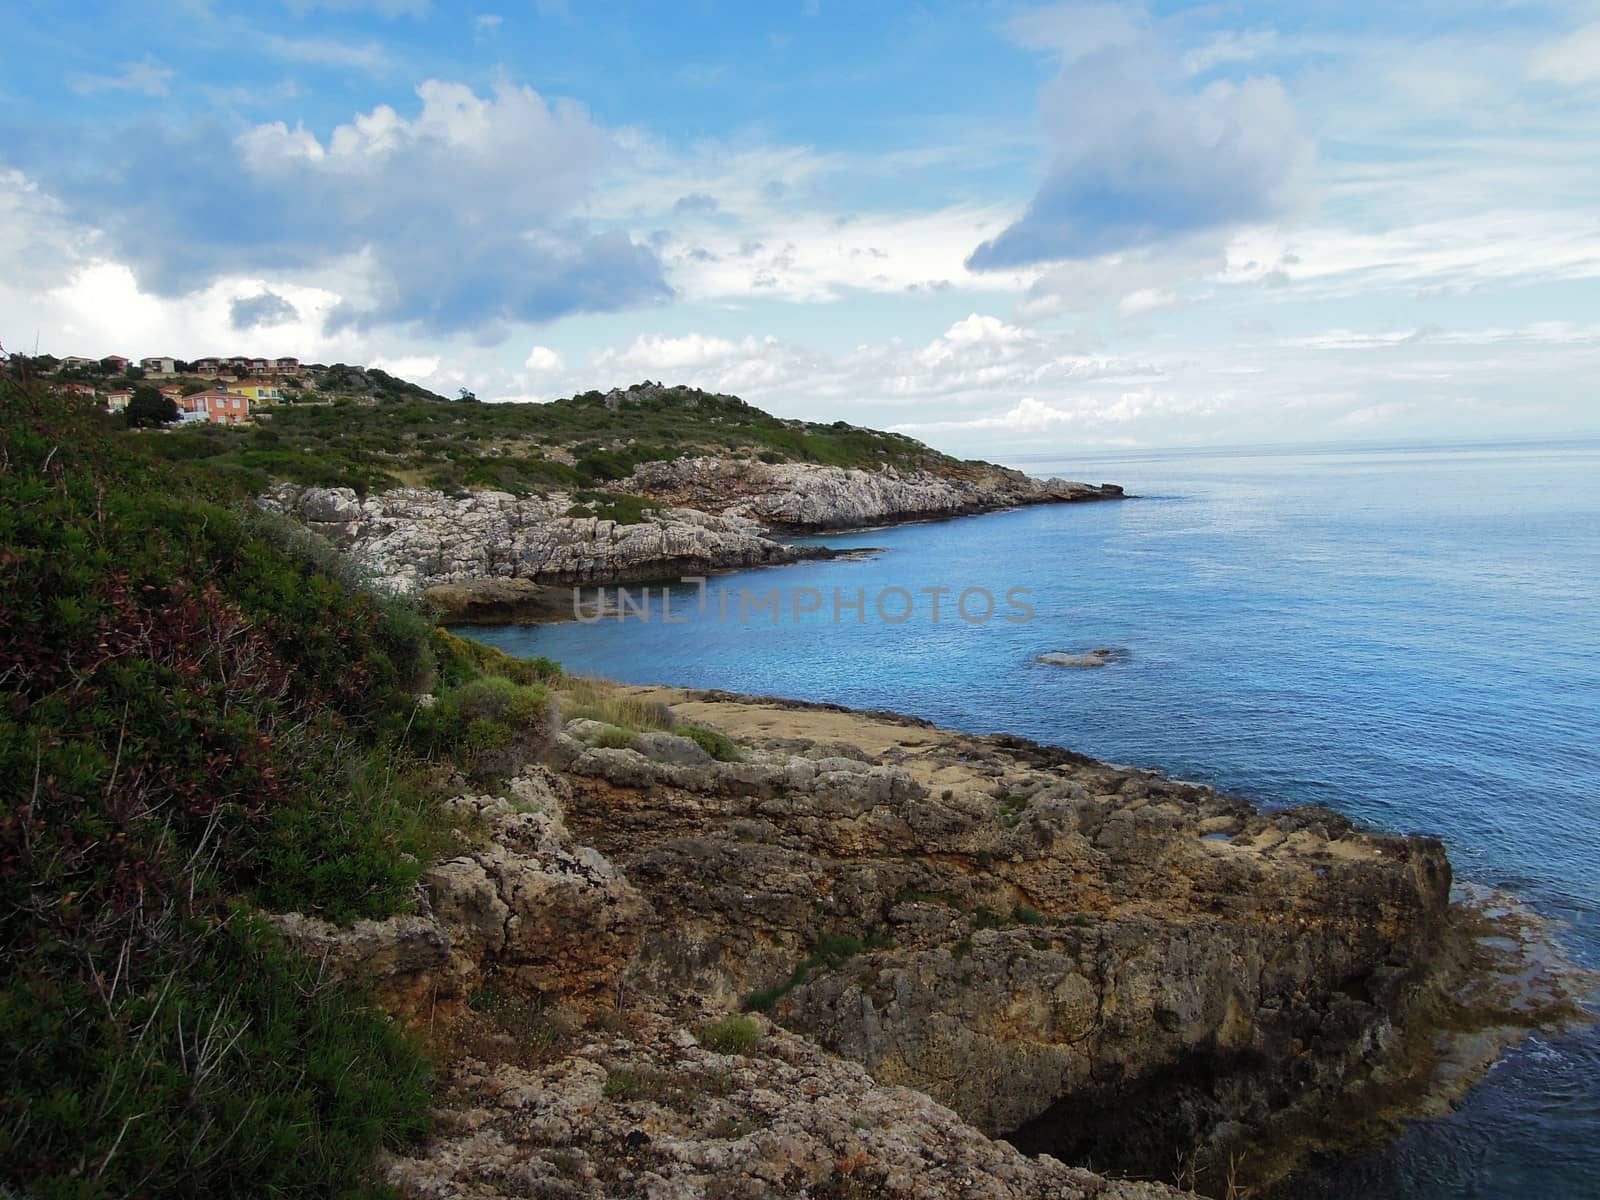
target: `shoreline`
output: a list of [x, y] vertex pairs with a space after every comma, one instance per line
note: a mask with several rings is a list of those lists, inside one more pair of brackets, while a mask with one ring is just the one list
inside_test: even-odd
[[[784, 556], [760, 562], [733, 562], [714, 564], [686, 561], [676, 565], [656, 563], [642, 569], [574, 579], [544, 581], [519, 577], [475, 577], [436, 583], [421, 589], [421, 594], [444, 622], [459, 625], [536, 625], [579, 620], [572, 612], [573, 593], [588, 588], [669, 586], [681, 583], [684, 577], [725, 575], [748, 570], [763, 570], [819, 561], [863, 561], [885, 553], [884, 547], [837, 547], [776, 542]], [[766, 524], [763, 530], [774, 535], [817, 537], [857, 534], [1013, 512], [1032, 507], [1141, 499], [1120, 493], [1043, 497], [1035, 501], [974, 508], [969, 511], [909, 515], [900, 519], [826, 528], [809, 526], [785, 530]]]
[[[1293, 1193], [1294, 1181], [1323, 1157], [1337, 1157], [1390, 1140], [1406, 1121], [1439, 1115], [1480, 1080], [1509, 1047], [1530, 1034], [1592, 1022], [1579, 996], [1594, 982], [1566, 963], [1546, 924], [1527, 913], [1490, 915], [1491, 905], [1473, 905], [1452, 897], [1426, 966], [1405, 986], [1413, 991], [1377, 1038], [1384, 1051], [1377, 1061], [1363, 1064], [1361, 1084], [1320, 1111], [1293, 1113], [1267, 1141], [1250, 1141], [1255, 1186]], [[735, 735], [782, 738], [819, 732], [796, 730], [796, 713], [837, 717], [856, 730], [860, 721], [890, 725], [899, 730], [972, 739], [1030, 757], [1040, 768], [1074, 767], [1112, 771], [1171, 784], [1160, 770], [1115, 768], [1069, 750], [1002, 735], [961, 735], [907, 714], [859, 711], [825, 701], [798, 701], [709, 690], [631, 687], [620, 690], [641, 699], [686, 706], [687, 716]], [[729, 705], [754, 706], [785, 714], [762, 729], [728, 724]], [[1151, 1098], [1109, 1087], [1092, 1102], [1103, 1107], [1147, 1103]], [[878, 761], [894, 761], [911, 750], [903, 741], [861, 746]], [[1262, 819], [1338, 816], [1324, 809], [1254, 810]], [[1029, 1151], [1051, 1153], [1054, 1134], [1045, 1131], [1015, 1138]], [[943, 513], [931, 518], [913, 518], [853, 527], [856, 532], [979, 513]], [[525, 621], [490, 614], [476, 620], [451, 617], [458, 624], [517, 624]], [[569, 584], [553, 588], [569, 605], [566, 613], [541, 619], [572, 620]], [[725, 571], [789, 564], [792, 560], [731, 564]], [[588, 587], [649, 581], [639, 576], [625, 580], [585, 580]], [[892, 1072], [880, 1082], [921, 1085]], [[989, 513], [1023, 507], [1013, 504], [981, 510]], [[1530, 962], [1544, 960], [1541, 970], [1530, 971]], [[981, 1126], [992, 1137], [1007, 1131]], [[619, 848], [601, 846], [615, 859]], [[929, 1092], [950, 1104], [954, 1098]], [[879, 1067], [864, 1061], [876, 1077]], [[1143, 1161], [1148, 1175], [1153, 1158]]]
[[[1256, 1157], [1248, 1176], [1259, 1195], [1290, 1200], [1299, 1182], [1316, 1174], [1321, 1163], [1391, 1142], [1409, 1122], [1443, 1117], [1487, 1075], [1508, 1050], [1537, 1033], [1561, 1033], [1597, 1023], [1600, 974], [1575, 965], [1561, 946], [1555, 923], [1538, 915], [1512, 892], [1454, 880], [1434, 959], [1427, 964], [1390, 1035], [1392, 1042], [1360, 1085], [1337, 1096], [1326, 1112], [1293, 1114], [1267, 1140], [1240, 1147]], [[666, 685], [616, 685], [623, 694], [670, 707], [739, 738], [792, 738], [857, 745], [875, 760], [899, 762], [929, 787], [948, 785], [956, 777], [948, 772], [920, 775], [915, 761], [945, 742], [957, 747], [960, 758], [993, 748], [1039, 768], [1085, 768], [1164, 783], [1239, 804], [1265, 821], [1286, 814], [1301, 822], [1321, 815], [1345, 823], [1354, 836], [1389, 839], [1399, 836], [1364, 827], [1320, 805], [1269, 808], [1218, 793], [1208, 785], [1176, 781], [1159, 767], [1110, 764], [1060, 745], [1004, 733], [968, 734], [911, 714], [888, 710], [863, 710], [832, 702]], [[1053, 1152], [1047, 1141], [1023, 1139], [1020, 1147], [1030, 1154]], [[1162, 1165], [1130, 1177], [1166, 1181]]]
[[1031, 480], [1017, 473], [984, 491], [972, 483], [807, 465], [776, 477], [777, 468], [742, 462], [729, 464], [745, 473], [733, 482], [723, 478], [703, 496], [692, 477], [676, 478], [701, 460], [674, 460], [672, 478], [658, 481], [654, 492], [640, 483], [640, 498], [653, 506], [627, 524], [603, 515], [578, 515], [565, 493], [523, 498], [492, 490], [454, 494], [407, 486], [359, 497], [352, 489], [277, 484], [256, 499], [259, 507], [297, 520], [364, 564], [375, 586], [394, 593], [440, 591], [442, 615], [450, 619], [476, 612], [483, 619], [550, 618], [554, 604], [534, 589], [621, 585], [863, 554], [863, 549], [785, 543], [781, 537], [823, 537], [1039, 506], [1129, 499], [1120, 486]]

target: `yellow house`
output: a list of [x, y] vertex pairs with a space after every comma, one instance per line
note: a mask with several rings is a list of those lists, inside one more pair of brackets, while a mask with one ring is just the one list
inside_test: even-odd
[[282, 395], [279, 385], [271, 381], [259, 379], [249, 379], [221, 387], [217, 390], [248, 397], [252, 403], [268, 405], [282, 401]]

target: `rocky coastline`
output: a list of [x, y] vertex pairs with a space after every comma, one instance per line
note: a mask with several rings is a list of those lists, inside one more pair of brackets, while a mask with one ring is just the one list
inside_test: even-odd
[[[480, 838], [425, 874], [415, 915], [342, 929], [289, 913], [279, 928], [332, 970], [374, 984], [385, 1003], [444, 1047], [434, 1140], [384, 1168], [402, 1197], [1124, 1197], [1289, 1195], [1307, 1157], [1371, 1143], [1465, 1090], [1513, 1039], [1578, 1018], [1581, 985], [1530, 920], [1453, 901], [1451, 865], [1437, 839], [1374, 835], [1321, 808], [1263, 813], [1240, 799], [1011, 737], [960, 735], [909, 717], [723, 693], [583, 684], [582, 716], [560, 699], [544, 753], [496, 795], [465, 792], [456, 803]], [[569, 585], [651, 580], [829, 556], [783, 536], [1018, 506], [1118, 498], [1122, 490], [990, 472], [968, 480], [738, 460], [648, 462], [620, 486], [660, 505], [632, 524], [570, 514], [569, 498], [279, 487], [261, 500], [351, 552], [387, 588], [419, 592], [458, 622], [570, 617]], [[610, 687], [614, 705], [655, 714], [646, 730], [595, 718], [594, 688]], [[710, 731], [728, 753], [673, 731]]]
[[263, 508], [291, 516], [356, 558], [384, 589], [413, 592], [441, 589], [429, 598], [452, 620], [550, 620], [571, 608], [568, 587], [650, 581], [831, 557], [835, 552], [823, 546], [788, 544], [788, 536], [986, 512], [1028, 504], [1085, 502], [1125, 498], [1121, 487], [1045, 480], [997, 467], [973, 467], [956, 476], [888, 468], [872, 471], [732, 458], [691, 458], [644, 464], [616, 487], [656, 506], [628, 524], [598, 516], [575, 515], [572, 496], [520, 497], [488, 490], [454, 495], [425, 488], [398, 488], [362, 497], [349, 489], [278, 484], [258, 499]]
[[838, 531], [891, 523], [969, 515], [1032, 504], [1088, 502], [1126, 498], [1123, 488], [1114, 484], [1089, 484], [1058, 479], [1034, 479], [1019, 471], [986, 464], [952, 464], [940, 473], [923, 470], [850, 470], [805, 463], [768, 463], [755, 459], [688, 457], [642, 464], [620, 487], [682, 506], [727, 517], [753, 518], [770, 530], [793, 534]]
[[572, 681], [539, 755], [497, 795], [464, 794], [454, 803], [477, 834], [423, 876], [416, 914], [342, 929], [291, 913], [279, 927], [333, 972], [360, 978], [440, 1047], [444, 1087], [432, 1141], [384, 1167], [402, 1197], [1139, 1197], [1225, 1195], [1282, 1181], [1307, 1150], [1353, 1143], [1419, 1105], [1438, 1062], [1441, 1029], [1476, 1030], [1480, 1054], [1454, 1076], [1464, 1086], [1513, 1032], [1575, 1012], [1562, 972], [1501, 949], [1506, 929], [1451, 901], [1451, 866], [1436, 839], [1374, 835], [1323, 809], [1265, 812], [1207, 789], [1009, 737], [960, 735], [912, 718], [723, 693], [627, 688]]

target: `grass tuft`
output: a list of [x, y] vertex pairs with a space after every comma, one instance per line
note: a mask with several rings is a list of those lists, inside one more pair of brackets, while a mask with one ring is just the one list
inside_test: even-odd
[[747, 1016], [731, 1014], [702, 1030], [699, 1035], [701, 1045], [715, 1053], [728, 1054], [748, 1054], [761, 1040], [760, 1028], [754, 1020]]

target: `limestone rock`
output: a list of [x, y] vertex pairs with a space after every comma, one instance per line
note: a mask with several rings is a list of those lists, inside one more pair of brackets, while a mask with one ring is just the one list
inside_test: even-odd
[[296, 912], [272, 918], [286, 939], [341, 978], [361, 979], [392, 1010], [413, 1018], [427, 1016], [439, 1006], [459, 1006], [477, 985], [490, 978], [528, 993], [557, 996], [578, 1011], [614, 1004], [616, 987], [638, 950], [650, 909], [639, 894], [599, 851], [570, 842], [554, 790], [535, 773], [513, 782], [517, 805], [497, 797], [464, 797], [456, 802], [486, 823], [489, 840], [469, 852], [429, 866], [421, 879], [420, 914], [358, 922], [346, 929]]
[[644, 463], [620, 487], [678, 504], [728, 516], [752, 517], [776, 528], [813, 530], [857, 527], [892, 521], [967, 514], [1023, 504], [1123, 498], [1123, 490], [1115, 485], [1092, 485], [1056, 479], [1038, 481], [1014, 470], [982, 464], [963, 464], [966, 473], [954, 475], [885, 467], [872, 471], [799, 463], [768, 464], [755, 459], [699, 457]]
[[568, 495], [520, 498], [492, 491], [453, 496], [431, 489], [403, 487], [359, 498], [352, 489], [278, 484], [258, 499], [264, 508], [294, 516], [364, 563], [382, 586], [397, 590], [433, 589], [433, 600], [458, 619], [536, 619], [569, 615], [570, 596], [527, 590], [525, 584], [552, 586], [653, 580], [830, 556], [823, 547], [787, 545], [773, 538], [771, 529], [817, 530], [976, 512], [1022, 504], [1122, 498], [1120, 487], [1037, 479], [1004, 468], [973, 465], [966, 475], [950, 477], [924, 471], [850, 470], [813, 464], [771, 464], [731, 458], [685, 458], [641, 465], [618, 489], [658, 499], [666, 506], [635, 524], [566, 515], [572, 505]]
[[1181, 1194], [1161, 1184], [1109, 1181], [1046, 1156], [1027, 1158], [1005, 1143], [987, 1140], [948, 1109], [911, 1090], [878, 1084], [867, 1072], [763, 1021], [760, 1040], [748, 1053], [724, 1054], [705, 1049], [679, 1026], [658, 1017], [642, 1017], [617, 1035], [586, 1043], [554, 1063], [528, 1068], [465, 1062], [445, 1082], [465, 1107], [440, 1111], [439, 1132], [420, 1154], [389, 1159], [384, 1175], [406, 1200], [499, 1200], [503, 1197], [618, 1198], [697, 1200], [713, 1197], [784, 1198], [874, 1196], [905, 1200], [1165, 1200]]
[[[362, 498], [346, 488], [322, 489], [280, 483], [259, 498], [263, 507], [294, 516], [363, 563], [383, 588], [412, 591], [448, 584], [463, 585], [443, 598], [470, 613], [475, 604], [493, 605], [512, 601], [485, 591], [485, 580], [523, 580], [548, 586], [658, 579], [725, 568], [767, 565], [826, 555], [820, 547], [788, 547], [770, 538], [755, 519], [668, 508], [630, 526], [599, 518], [566, 516], [571, 501], [565, 496], [518, 498], [503, 493], [479, 492], [457, 497], [428, 489], [400, 488]], [[541, 596], [539, 610], [558, 614], [561, 604]]]
[[[1130, 1169], [1324, 1105], [1378, 1067], [1430, 958], [1448, 907], [1450, 867], [1436, 840], [1359, 834], [1338, 816], [1315, 809], [1266, 815], [1208, 790], [1006, 739], [914, 731], [905, 739], [921, 748], [897, 765], [797, 754], [793, 742], [755, 751], [743, 763], [669, 764], [626, 750], [588, 750], [567, 767], [574, 792], [566, 813], [576, 836], [607, 853], [664, 918], [646, 929], [626, 981], [633, 995], [691, 994], [730, 1008], [763, 989], [777, 989], [770, 1011], [786, 1026], [867, 1067], [878, 1081], [923, 1091], [989, 1135], [1023, 1137], [1033, 1149], [1072, 1147], [1086, 1159]], [[784, 704], [701, 693], [702, 717], [726, 726], [719, 709], [758, 705], [766, 728]], [[1151, 1113], [1139, 1129], [1113, 1128], [1106, 1114]], [[827, 945], [846, 946], [818, 968], [794, 972]]]

